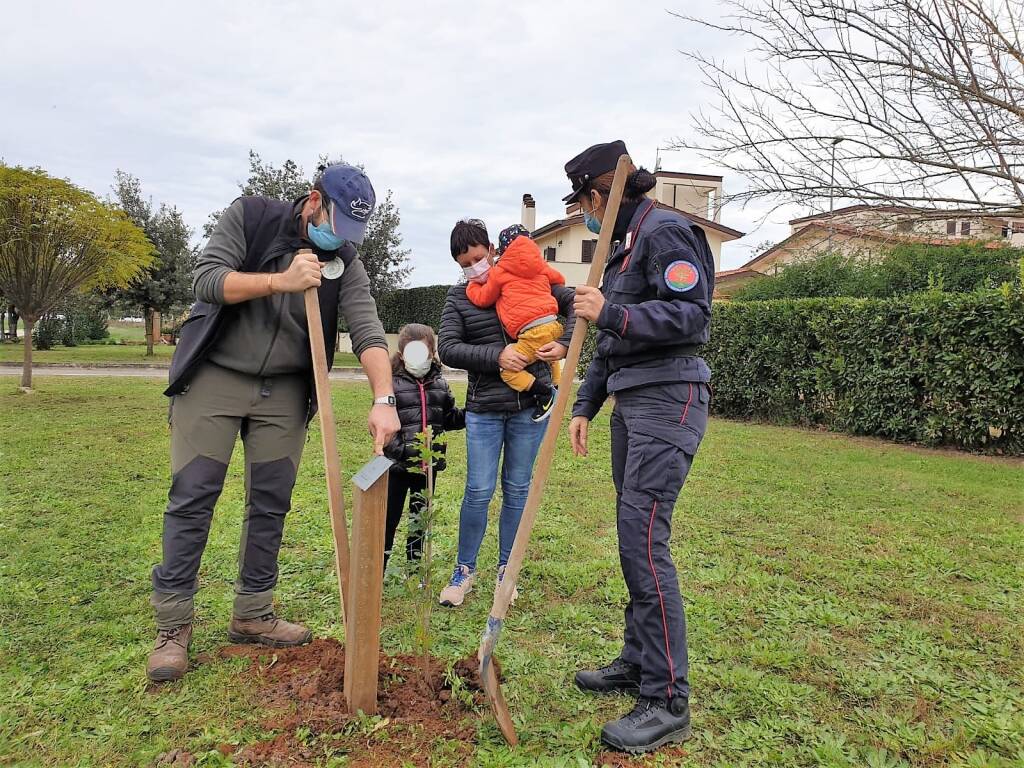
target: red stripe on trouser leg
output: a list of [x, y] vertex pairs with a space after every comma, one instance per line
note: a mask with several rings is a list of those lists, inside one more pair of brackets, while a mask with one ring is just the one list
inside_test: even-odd
[[682, 415], [681, 419], [680, 424], [685, 424], [689, 409], [692, 403], [693, 393], [693, 384], [689, 382], [689, 390], [688, 399], [685, 405]]
[[652, 546], [652, 539], [653, 523], [657, 508], [657, 501], [653, 501], [648, 530], [648, 555], [651, 572], [654, 579], [658, 595], [662, 618], [666, 654], [668, 662], [671, 680], [668, 689], [668, 698], [672, 698], [674, 691], [675, 677], [674, 666], [671, 653], [665, 606], [662, 590], [653, 561]]

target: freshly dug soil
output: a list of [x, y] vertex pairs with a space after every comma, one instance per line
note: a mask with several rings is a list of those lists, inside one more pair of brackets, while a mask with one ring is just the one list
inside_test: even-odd
[[[428, 758], [440, 739], [464, 742], [464, 751], [456, 744], [454, 759], [470, 757], [475, 741], [479, 716], [451, 691], [444, 662], [431, 658], [426, 680], [420, 670], [418, 656], [382, 656], [379, 663], [378, 714], [382, 719], [370, 732], [347, 710], [344, 695], [345, 648], [334, 639], [317, 639], [307, 646], [278, 650], [248, 646], [232, 646], [221, 650], [221, 656], [251, 658], [249, 672], [257, 679], [259, 698], [267, 713], [262, 726], [282, 732], [273, 739], [243, 748], [233, 756], [241, 765], [302, 767], [323, 761], [328, 754], [347, 755], [350, 766], [428, 765]], [[476, 658], [466, 658], [456, 664], [452, 674], [461, 679], [477, 707], [485, 704], [479, 683]]]

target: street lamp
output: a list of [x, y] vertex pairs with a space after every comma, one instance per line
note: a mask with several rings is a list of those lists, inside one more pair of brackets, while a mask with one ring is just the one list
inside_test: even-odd
[[830, 182], [830, 215], [833, 211], [834, 201], [834, 180], [835, 176], [834, 172], [835, 166], [836, 146], [845, 139], [837, 137], [832, 139], [831, 144], [831, 159]]
[[836, 146], [844, 140], [840, 137], [832, 138], [831, 145], [830, 182], [829, 195], [829, 200], [830, 204], [829, 209], [830, 216], [829, 221], [828, 251], [831, 252], [832, 248], [832, 241], [834, 230], [834, 222], [832, 218], [834, 207], [835, 163], [836, 151]]

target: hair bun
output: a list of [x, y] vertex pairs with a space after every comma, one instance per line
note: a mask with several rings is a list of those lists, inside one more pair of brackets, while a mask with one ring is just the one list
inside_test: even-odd
[[656, 186], [656, 178], [652, 173], [641, 167], [629, 174], [626, 181], [625, 190], [628, 196], [637, 196], [645, 194]]

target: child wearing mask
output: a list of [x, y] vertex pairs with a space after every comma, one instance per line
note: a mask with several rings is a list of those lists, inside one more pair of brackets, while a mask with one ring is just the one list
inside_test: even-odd
[[[434, 438], [446, 431], [465, 429], [465, 411], [455, 406], [455, 399], [436, 359], [436, 340], [433, 328], [420, 324], [408, 324], [400, 329], [398, 351], [392, 358], [393, 384], [401, 430], [385, 448], [385, 455], [397, 463], [390, 469], [386, 519], [384, 564], [386, 568], [393, 545], [396, 531], [409, 495], [410, 517], [407, 530], [406, 551], [407, 561], [414, 562], [421, 557], [423, 545], [423, 526], [422, 515], [426, 507], [427, 467], [421, 456], [419, 437], [429, 427]], [[446, 468], [444, 442], [435, 441], [432, 449], [435, 455], [433, 469], [434, 478]]]
[[[497, 253], [500, 260], [481, 275], [470, 277], [466, 290], [469, 300], [477, 307], [485, 308], [496, 305], [496, 311], [507, 333], [516, 340], [515, 347], [531, 364], [537, 360], [537, 351], [545, 345], [558, 340], [563, 334], [563, 326], [558, 320], [558, 305], [551, 291], [553, 285], [565, 285], [565, 277], [546, 263], [526, 228], [517, 224], [504, 229], [500, 234]], [[536, 395], [537, 405], [532, 418], [536, 423], [549, 418], [557, 392], [554, 387], [538, 380], [527, 370], [516, 372], [501, 370], [501, 378], [513, 390]], [[552, 381], [559, 381], [560, 365], [552, 362]]]

